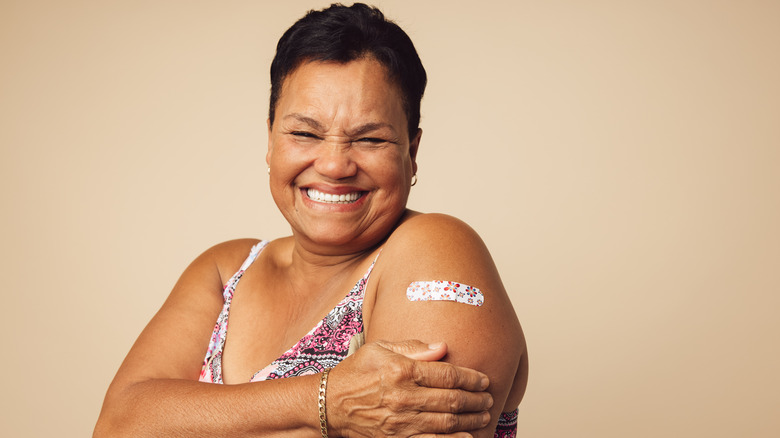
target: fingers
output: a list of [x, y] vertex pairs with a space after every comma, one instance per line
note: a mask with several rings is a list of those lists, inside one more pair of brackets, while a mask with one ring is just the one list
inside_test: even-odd
[[481, 372], [438, 361], [447, 351], [446, 344], [440, 343], [430, 346], [423, 342], [411, 340], [402, 342], [389, 342], [377, 341], [368, 344], [334, 368], [330, 375], [329, 396], [340, 401], [334, 405], [339, 407], [328, 413], [329, 422], [336, 432], [352, 431], [356, 435], [377, 435], [418, 436], [422, 438], [430, 438], [435, 436], [464, 438], [472, 436], [466, 431], [474, 431], [485, 427], [490, 421], [489, 409], [494, 405], [492, 396], [485, 391], [489, 384], [488, 378]]
[[[466, 368], [458, 367], [444, 363], [435, 366], [433, 362], [441, 359], [447, 354], [447, 344], [442, 342], [427, 344], [417, 340], [407, 340], [400, 342], [377, 341], [374, 343], [381, 347], [414, 360], [423, 362], [416, 362], [420, 367], [416, 369], [415, 379], [418, 384], [423, 386], [443, 388], [458, 388], [473, 391], [483, 391], [488, 387], [489, 383], [487, 376], [480, 372]], [[423, 365], [428, 361], [434, 368], [429, 370]]]
[[462, 389], [468, 391], [485, 391], [489, 385], [489, 380], [486, 375], [478, 371], [467, 368], [459, 367], [448, 363], [440, 362], [414, 362], [414, 380], [418, 385], [433, 388], [453, 388]]
[[433, 434], [429, 433], [414, 435], [410, 438], [437, 438], [441, 437], [450, 438], [473, 438], [473, 435], [467, 432], [458, 432], [453, 434]]
[[442, 359], [447, 351], [447, 345], [442, 342], [427, 344], [417, 340], [408, 340], [400, 342], [376, 341], [376, 344], [395, 353], [403, 355], [410, 359], [426, 361], [434, 361]]
[[490, 393], [484, 392], [472, 392], [460, 390], [425, 388], [420, 388], [411, 400], [419, 400], [420, 405], [425, 406], [425, 411], [437, 413], [479, 413], [487, 411], [493, 406], [493, 399]]
[[460, 432], [453, 434], [428, 434], [430, 433], [414, 435], [413, 434], [412, 438], [437, 438], [441, 437], [452, 438], [473, 438], [472, 434], [465, 432]]
[[460, 437], [469, 437], [472, 435], [464, 431], [470, 430], [473, 431], [486, 427], [490, 422], [490, 416], [488, 412], [463, 414], [441, 413], [423, 413], [417, 414], [418, 418], [415, 421], [426, 425], [425, 431], [430, 431], [429, 433], [415, 436], [423, 437], [444, 436], [451, 437], [455, 436]]
[[488, 412], [462, 414], [419, 412], [412, 414], [394, 416], [386, 419], [378, 429], [373, 430], [377, 435], [384, 436], [396, 435], [400, 436], [427, 437], [469, 437], [473, 436], [468, 431], [475, 431], [485, 428], [490, 422], [490, 416]]

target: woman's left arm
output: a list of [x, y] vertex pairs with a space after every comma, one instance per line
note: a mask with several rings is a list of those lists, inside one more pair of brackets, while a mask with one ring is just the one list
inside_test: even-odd
[[524, 392], [527, 375], [526, 345], [520, 325], [489, 252], [477, 234], [463, 222], [445, 215], [427, 214], [413, 217], [402, 224], [387, 241], [371, 281], [375, 281], [376, 294], [366, 298], [364, 313], [367, 341], [379, 340], [396, 341], [418, 339], [424, 342], [446, 342], [449, 350], [443, 361], [481, 371], [491, 379], [488, 389], [494, 399], [489, 426], [473, 433], [477, 437], [492, 437], [501, 411], [515, 410]]

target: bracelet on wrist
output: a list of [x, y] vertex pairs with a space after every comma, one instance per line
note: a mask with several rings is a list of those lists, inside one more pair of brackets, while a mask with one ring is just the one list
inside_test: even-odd
[[328, 438], [327, 426], [326, 405], [326, 395], [328, 375], [331, 369], [329, 367], [323, 371], [320, 380], [318, 396], [318, 407], [320, 426], [321, 434], [322, 438]]

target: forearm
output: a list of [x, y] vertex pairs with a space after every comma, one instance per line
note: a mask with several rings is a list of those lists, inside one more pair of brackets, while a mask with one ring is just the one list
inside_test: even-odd
[[116, 392], [109, 391], [93, 437], [119, 437], [123, 436], [142, 437], [266, 437], [295, 435], [316, 437], [320, 436], [317, 412], [317, 398], [318, 376], [304, 376], [292, 378], [236, 385], [223, 385], [184, 380], [163, 379], [149, 380], [132, 384]]

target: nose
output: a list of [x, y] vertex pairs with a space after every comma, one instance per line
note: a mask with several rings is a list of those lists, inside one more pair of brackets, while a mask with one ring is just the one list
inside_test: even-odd
[[333, 180], [338, 180], [355, 176], [357, 172], [357, 163], [353, 160], [352, 153], [352, 149], [349, 143], [345, 143], [333, 141], [326, 141], [322, 146], [316, 159], [314, 165], [315, 170], [321, 175]]

